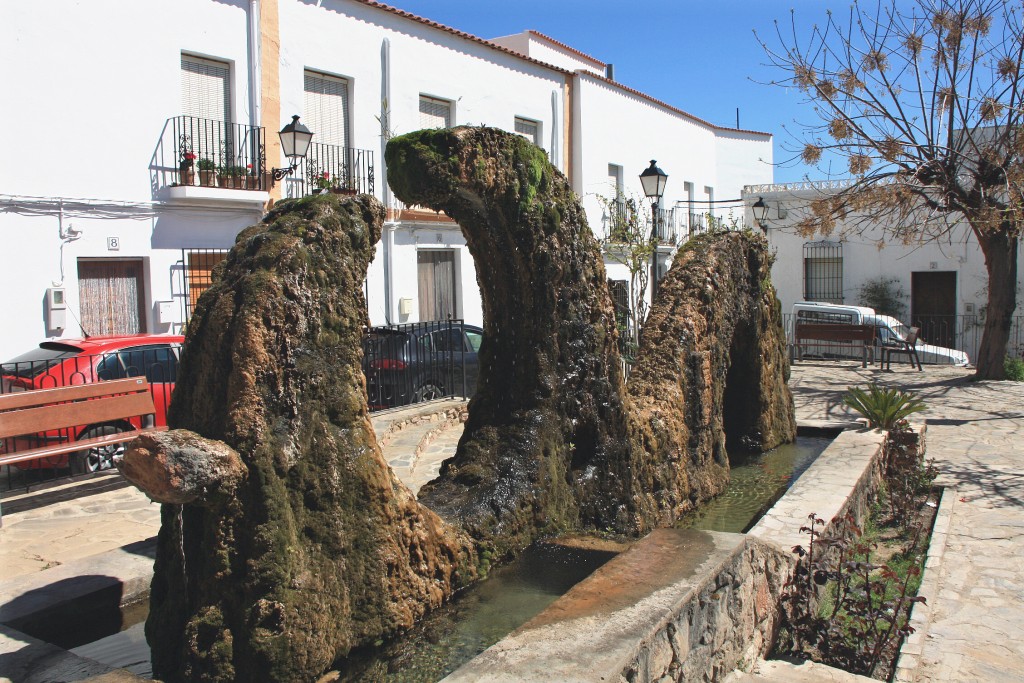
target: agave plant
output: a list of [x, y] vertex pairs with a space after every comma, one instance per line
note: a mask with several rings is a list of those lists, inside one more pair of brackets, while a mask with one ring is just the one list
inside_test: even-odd
[[848, 387], [848, 391], [843, 398], [843, 404], [853, 409], [867, 419], [871, 428], [891, 429], [896, 423], [910, 415], [925, 410], [926, 406], [921, 398], [913, 393], [891, 388], [883, 388], [872, 382], [865, 390], [858, 387]]

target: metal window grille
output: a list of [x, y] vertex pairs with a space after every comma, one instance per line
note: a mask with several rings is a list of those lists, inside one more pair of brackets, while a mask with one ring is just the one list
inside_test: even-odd
[[419, 101], [420, 122], [421, 128], [446, 128], [451, 126], [451, 102], [423, 95], [421, 95]]
[[608, 280], [615, 313], [616, 323], [621, 332], [629, 328], [629, 282], [625, 280]]
[[540, 126], [539, 122], [523, 118], [516, 117], [514, 121], [514, 131], [526, 138], [536, 145], [541, 145], [540, 130]]
[[184, 266], [182, 270], [184, 281], [182, 290], [185, 294], [185, 321], [189, 321], [200, 295], [212, 286], [212, 272], [215, 266], [225, 259], [228, 252], [228, 249], [190, 249], [182, 251], [182, 262]]
[[823, 241], [803, 244], [804, 272], [804, 300], [809, 301], [817, 301], [833, 303], [843, 303], [843, 260], [841, 243]]

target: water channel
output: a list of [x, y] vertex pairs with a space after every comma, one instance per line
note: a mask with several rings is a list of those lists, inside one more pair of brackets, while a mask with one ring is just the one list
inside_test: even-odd
[[[496, 569], [483, 581], [394, 641], [353, 654], [340, 681], [378, 683], [435, 683], [544, 609], [549, 604], [614, 556], [616, 552], [605, 549], [583, 549], [572, 544], [538, 543], [525, 550], [514, 562]], [[765, 454], [731, 455], [731, 482], [723, 494], [684, 521], [679, 526], [737, 533], [746, 531], [776, 502], [831, 441], [831, 436], [801, 436], [796, 443], [783, 446]], [[149, 651], [140, 621], [118, 633], [76, 648], [72, 652], [146, 677], [151, 675]], [[134, 618], [144, 620], [146, 614], [135, 612]]]

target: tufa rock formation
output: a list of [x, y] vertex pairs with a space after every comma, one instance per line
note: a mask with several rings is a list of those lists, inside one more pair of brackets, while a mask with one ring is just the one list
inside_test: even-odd
[[[475, 577], [476, 556], [468, 538], [419, 505], [382, 459], [367, 413], [360, 344], [366, 313], [360, 289], [382, 225], [383, 208], [370, 196], [340, 200], [328, 195], [280, 203], [263, 222], [240, 233], [212, 288], [201, 297], [189, 328], [169, 420], [172, 426], [224, 443], [218, 447], [182, 431], [136, 443], [121, 465], [126, 475], [171, 503], [163, 506], [147, 630], [155, 675], [164, 681], [310, 681], [353, 648], [402, 629]], [[152, 454], [150, 466], [138, 464]]]
[[680, 251], [654, 302], [628, 388], [622, 375], [613, 310], [599, 247], [567, 182], [540, 150], [519, 136], [487, 128], [416, 132], [390, 141], [387, 150], [390, 185], [401, 200], [443, 210], [460, 223], [476, 264], [486, 320], [478, 387], [457, 453], [420, 495], [428, 511], [395, 479], [380, 454], [367, 412], [359, 346], [366, 312], [360, 289], [383, 221], [383, 208], [371, 197], [318, 196], [280, 203], [263, 222], [240, 233], [212, 288], [201, 297], [190, 325], [169, 420], [175, 431], [135, 441], [118, 467], [164, 507], [147, 628], [155, 674], [165, 681], [311, 681], [351, 650], [397, 632], [476, 577], [478, 563], [515, 552], [542, 535], [573, 529], [614, 529], [635, 534], [669, 523], [724, 487], [729, 473], [724, 440], [763, 450], [793, 438], [794, 426], [780, 311], [768, 278], [770, 263], [764, 238], [745, 232], [699, 237]]
[[400, 200], [444, 211], [460, 224], [475, 262], [483, 301], [485, 337], [480, 353], [480, 382], [457, 454], [443, 466], [440, 477], [420, 491], [420, 499], [447, 519], [463, 526], [481, 545], [501, 555], [519, 549], [538, 536], [576, 528], [614, 529], [634, 534], [669, 523], [724, 487], [729, 475], [722, 426], [748, 447], [766, 449], [792, 439], [795, 433], [791, 397], [785, 384], [788, 367], [779, 308], [768, 278], [770, 264], [764, 239], [745, 232], [705, 237], [683, 251], [662, 286], [644, 332], [634, 377], [627, 393], [616, 344], [614, 316], [599, 247], [564, 176], [549, 164], [543, 151], [519, 137], [493, 128], [419, 131], [390, 140], [386, 153], [389, 183]]
[[640, 494], [664, 491], [663, 509], [682, 511], [721, 492], [728, 481], [727, 440], [731, 449], [764, 451], [794, 440], [796, 433], [793, 399], [787, 384], [790, 370], [779, 302], [770, 280], [771, 259], [764, 238], [746, 230], [697, 235], [680, 248], [667, 275], [659, 283], [658, 296], [643, 327], [639, 352], [627, 384], [636, 420], [643, 425], [643, 447], [634, 453], [634, 471], [653, 470]]

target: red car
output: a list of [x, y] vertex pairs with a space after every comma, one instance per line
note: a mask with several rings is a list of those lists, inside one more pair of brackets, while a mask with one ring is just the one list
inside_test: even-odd
[[[36, 348], [0, 364], [0, 393], [66, 386], [145, 375], [150, 384], [156, 411], [154, 418], [157, 426], [166, 426], [166, 414], [176, 378], [180, 349], [185, 337], [178, 335], [138, 334], [44, 341]], [[124, 450], [124, 443], [85, 450], [66, 456], [55, 456], [18, 464], [19, 468], [27, 469], [71, 467], [74, 474], [99, 471], [113, 466], [113, 456]], [[139, 428], [139, 418], [134, 418], [132, 423], [108, 423], [82, 426], [66, 430], [41, 433], [31, 440], [9, 439], [0, 446], [0, 453], [12, 453], [22, 448], [37, 446], [42, 442], [75, 440]]]

